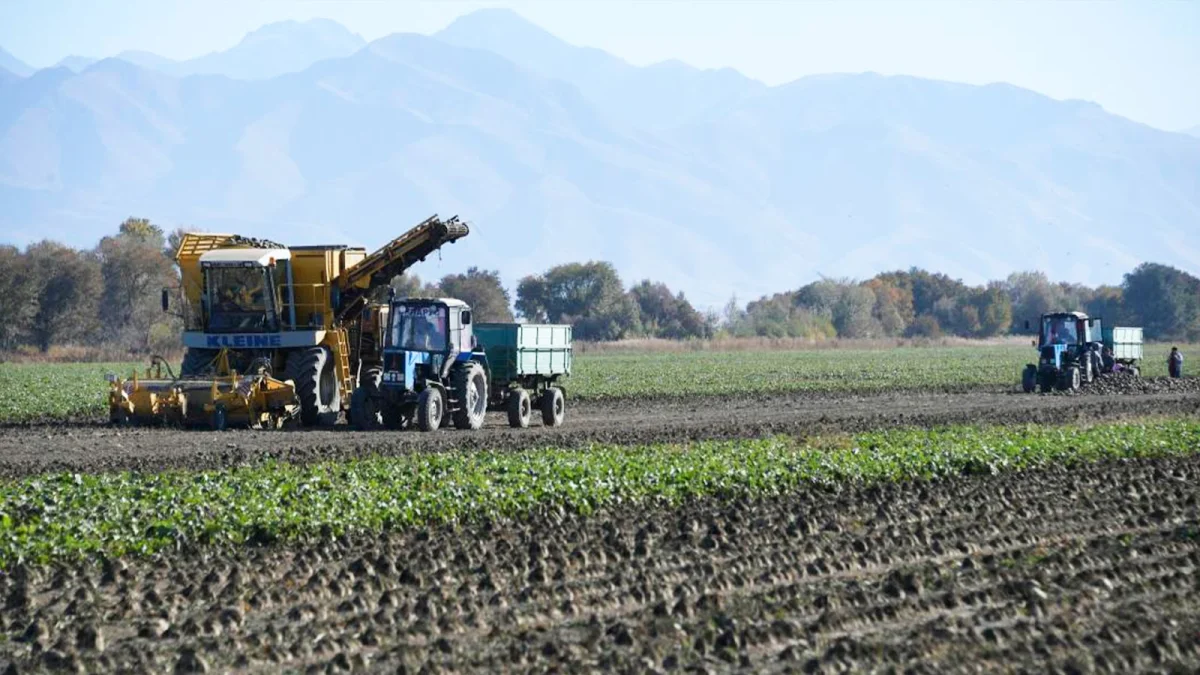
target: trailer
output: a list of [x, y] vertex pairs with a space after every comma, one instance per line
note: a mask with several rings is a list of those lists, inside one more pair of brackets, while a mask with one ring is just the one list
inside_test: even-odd
[[470, 306], [458, 299], [389, 299], [380, 367], [365, 373], [351, 399], [350, 420], [357, 429], [410, 428], [432, 431], [452, 423], [458, 429], [479, 429], [488, 410], [506, 412], [511, 427], [528, 428], [534, 408], [540, 411], [544, 427], [563, 424], [566, 404], [563, 382], [570, 375], [572, 364], [572, 329], [569, 325], [501, 323], [474, 324]]
[[510, 427], [527, 428], [534, 406], [540, 411], [544, 426], [555, 426], [562, 423], [565, 404], [565, 391], [560, 381], [570, 375], [572, 363], [572, 328], [568, 325], [501, 323], [484, 323], [475, 325], [475, 335], [486, 356], [490, 369], [490, 409], [503, 409], [507, 414]]

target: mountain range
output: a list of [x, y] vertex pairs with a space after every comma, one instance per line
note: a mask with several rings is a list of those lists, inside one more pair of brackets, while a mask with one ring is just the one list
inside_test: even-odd
[[77, 56], [36, 72], [0, 51], [0, 240], [21, 244], [46, 237], [89, 246], [129, 215], [145, 216], [168, 227], [179, 225], [281, 239], [293, 244], [342, 242], [375, 247], [431, 213], [458, 214], [474, 223], [473, 235], [413, 271], [427, 279], [474, 265], [499, 270], [508, 284], [562, 261], [612, 260], [629, 284], [646, 277], [667, 282], [702, 306], [719, 306], [735, 292], [743, 299], [796, 287], [821, 276], [866, 278], [880, 271], [918, 265], [976, 283], [1018, 270], [1043, 269], [1053, 278], [1089, 283], [1115, 282], [1139, 262], [1150, 260], [1200, 272], [1200, 138], [1159, 130], [1107, 113], [1095, 103], [1057, 100], [1007, 84], [979, 86], [869, 73], [814, 76], [771, 87], [730, 69], [702, 70], [674, 61], [639, 68], [603, 51], [568, 44], [507, 10], [482, 10], [461, 18], [436, 35], [394, 34], [369, 43], [330, 20], [265, 25], [228, 50], [181, 62], [135, 51], [95, 61]]

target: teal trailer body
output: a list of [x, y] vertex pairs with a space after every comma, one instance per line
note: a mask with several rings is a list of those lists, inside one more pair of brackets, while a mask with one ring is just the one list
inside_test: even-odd
[[1111, 350], [1114, 358], [1122, 362], [1135, 362], [1143, 359], [1143, 329], [1139, 327], [1104, 327], [1102, 331], [1103, 345]]
[[570, 375], [572, 364], [572, 327], [568, 325], [547, 324], [493, 323], [479, 323], [474, 325], [474, 334], [479, 344], [484, 350], [491, 369], [491, 379], [494, 386], [502, 386], [514, 382], [523, 382], [533, 379], [545, 381]]

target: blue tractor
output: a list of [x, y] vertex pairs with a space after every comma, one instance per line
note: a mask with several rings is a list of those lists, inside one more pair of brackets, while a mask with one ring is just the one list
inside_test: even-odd
[[1027, 394], [1039, 389], [1043, 393], [1053, 390], [1074, 391], [1091, 382], [1100, 374], [1123, 370], [1138, 376], [1137, 362], [1141, 359], [1141, 328], [1124, 328], [1104, 329], [1101, 317], [1091, 318], [1081, 312], [1057, 312], [1041, 315], [1037, 346], [1039, 357], [1038, 364], [1028, 364], [1023, 371], [1022, 388]]
[[565, 392], [561, 381], [571, 373], [571, 326], [534, 324], [475, 324], [470, 306], [458, 299], [392, 298], [378, 320], [385, 328], [379, 363], [359, 376], [360, 385], [351, 396], [350, 421], [357, 429], [418, 429], [429, 432], [452, 423], [457, 429], [480, 429], [488, 409], [507, 412], [510, 427], [527, 428], [533, 410], [540, 408], [543, 426], [559, 426], [565, 415]]

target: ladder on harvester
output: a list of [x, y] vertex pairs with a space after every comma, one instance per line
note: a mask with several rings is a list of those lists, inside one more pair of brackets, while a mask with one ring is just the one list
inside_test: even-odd
[[334, 355], [339, 383], [344, 396], [348, 397], [355, 390], [355, 380], [350, 362], [350, 353], [348, 336], [345, 328], [336, 328], [332, 329], [335, 337], [334, 344], [335, 353]]

